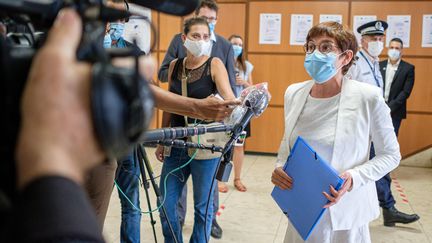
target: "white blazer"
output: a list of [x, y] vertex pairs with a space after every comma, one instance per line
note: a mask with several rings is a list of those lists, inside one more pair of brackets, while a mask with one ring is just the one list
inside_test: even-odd
[[[329, 208], [333, 230], [347, 230], [365, 225], [379, 216], [379, 209], [375, 182], [397, 167], [401, 158], [398, 142], [394, 130], [390, 114], [390, 110], [382, 97], [380, 89], [371, 85], [348, 79], [343, 80], [335, 136], [333, 154], [330, 164], [340, 173], [347, 171], [351, 173], [353, 180], [353, 189], [346, 193], [337, 204]], [[284, 104], [285, 116], [285, 132], [279, 150], [277, 160], [277, 166], [283, 166], [290, 154], [289, 138], [309, 95], [314, 82], [311, 80], [289, 86], [286, 91]], [[369, 161], [369, 153], [371, 141], [373, 141], [376, 155], [373, 159]]]

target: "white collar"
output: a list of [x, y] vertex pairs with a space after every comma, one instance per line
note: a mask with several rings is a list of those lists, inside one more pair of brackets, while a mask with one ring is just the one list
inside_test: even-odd
[[212, 32], [210, 37], [210, 41], [211, 40], [214, 42], [216, 42], [217, 38], [216, 39], [216, 34], [213, 32]]
[[398, 67], [401, 61], [401, 58], [399, 58], [399, 60], [394, 64], [391, 63], [390, 59], [388, 59], [388, 65], [390, 65], [394, 67]]

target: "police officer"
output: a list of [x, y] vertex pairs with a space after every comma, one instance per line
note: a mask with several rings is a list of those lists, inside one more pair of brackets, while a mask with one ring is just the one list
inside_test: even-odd
[[351, 79], [371, 84], [378, 87], [382, 89], [383, 85], [382, 77], [380, 72], [379, 61], [379, 57], [384, 47], [383, 43], [385, 30], [387, 29], [388, 25], [385, 21], [378, 20], [376, 21], [369, 22], [358, 27], [357, 32], [361, 34], [361, 50], [357, 54], [357, 60], [356, 64], [351, 67], [347, 75], [351, 75]]
[[[385, 30], [387, 29], [388, 25], [385, 21], [379, 20], [375, 21], [369, 22], [358, 27], [357, 32], [361, 34], [361, 49], [357, 54], [357, 63], [351, 67], [347, 75], [354, 80], [371, 84], [379, 88], [384, 96], [383, 79], [380, 70], [379, 61], [379, 57], [384, 47]], [[418, 220], [420, 218], [415, 214], [410, 215], [399, 211], [394, 207], [395, 203], [391, 190], [391, 180], [389, 175], [386, 176], [377, 181], [376, 180], [376, 185], [379, 202], [383, 210], [384, 222], [384, 226], [393, 226], [397, 223], [410, 223]], [[373, 144], [371, 146], [370, 159], [376, 156], [375, 155]]]

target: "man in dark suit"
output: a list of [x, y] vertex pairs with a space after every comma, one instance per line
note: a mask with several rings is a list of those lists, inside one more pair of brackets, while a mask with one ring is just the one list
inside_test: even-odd
[[[234, 52], [231, 44], [222, 36], [215, 34], [214, 30], [217, 22], [218, 6], [214, 0], [203, 0], [200, 5], [195, 11], [195, 16], [205, 18], [208, 22], [211, 34], [210, 40], [210, 47], [205, 55], [220, 58], [224, 64], [227, 71], [231, 87], [234, 87], [236, 80], [234, 66]], [[181, 32], [180, 34], [175, 35], [171, 42], [163, 61], [158, 74], [158, 78], [163, 82], [168, 82], [168, 71], [171, 61], [177, 58], [185, 58], [187, 53], [181, 38]], [[215, 187], [214, 198], [214, 213], [215, 213], [211, 229], [211, 236], [217, 239], [222, 238], [222, 230], [216, 220], [216, 214], [219, 208], [219, 196], [218, 187]], [[186, 214], [186, 207], [187, 185], [185, 185], [179, 202], [178, 209], [180, 224], [183, 225]], [[234, 95], [238, 96], [233, 89]]]
[[[389, 59], [379, 62], [381, 74], [383, 78], [383, 88], [384, 98], [390, 108], [394, 129], [397, 136], [402, 120], [406, 118], [406, 102], [411, 93], [414, 84], [415, 68], [413, 65], [406, 62], [401, 59], [403, 47], [403, 43], [401, 39], [395, 38], [390, 41], [388, 52]], [[389, 174], [388, 174], [376, 182], [378, 197], [380, 205], [383, 209], [384, 225], [387, 226], [393, 226], [397, 223], [410, 223], [418, 220], [419, 216], [415, 214], [410, 215], [400, 212], [394, 207], [395, 203], [390, 187], [391, 183], [391, 179]]]

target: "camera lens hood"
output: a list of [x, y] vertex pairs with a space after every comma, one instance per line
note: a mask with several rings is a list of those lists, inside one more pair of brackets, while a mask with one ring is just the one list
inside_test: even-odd
[[118, 158], [123, 156], [130, 152], [134, 145], [141, 140], [152, 118], [154, 103], [153, 96], [150, 90], [149, 85], [145, 80], [141, 78], [137, 79], [132, 69], [115, 67], [107, 63], [94, 63], [93, 68], [92, 77], [91, 100], [93, 122], [97, 138], [102, 148], [110, 158]]

